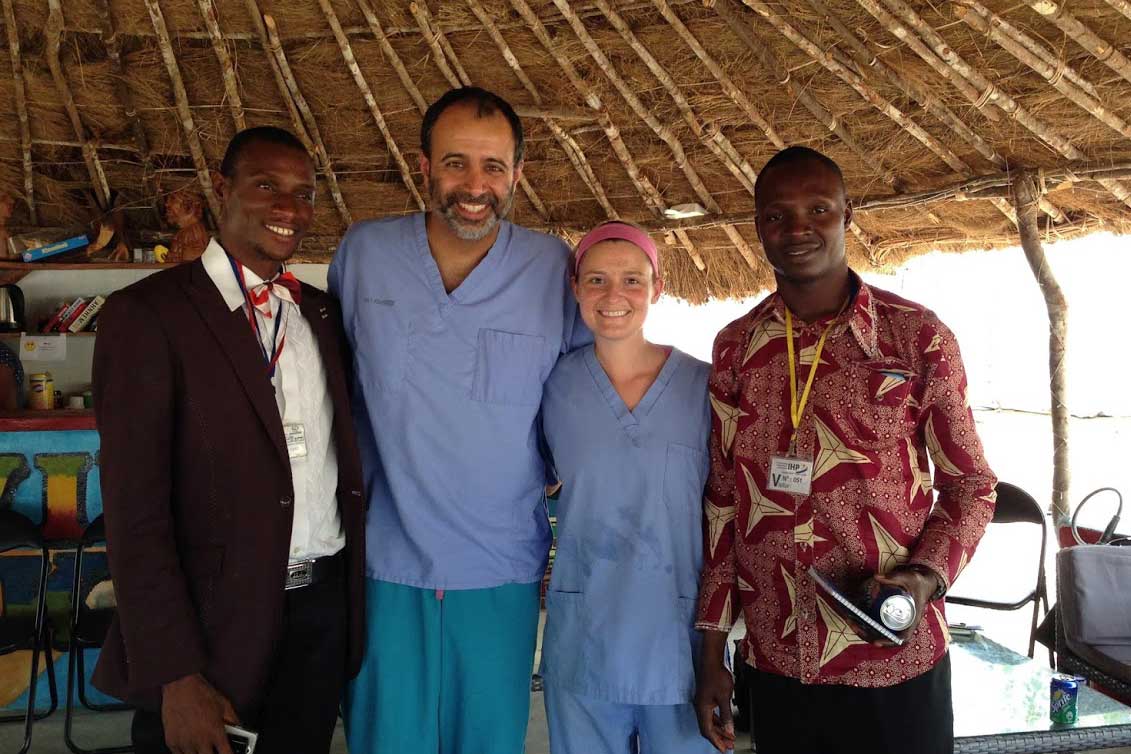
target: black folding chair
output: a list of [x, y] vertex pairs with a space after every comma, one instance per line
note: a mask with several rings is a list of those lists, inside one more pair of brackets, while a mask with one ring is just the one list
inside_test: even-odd
[[[1044, 511], [1032, 496], [1020, 488], [1007, 482], [998, 482], [996, 487], [997, 501], [991, 525], [1029, 523], [1037, 525], [1040, 531], [1040, 545], [1035, 586], [1017, 601], [999, 601], [954, 595], [945, 597], [947, 603], [1006, 611], [1019, 610], [1032, 601], [1033, 607], [1028, 652], [1030, 659], [1034, 656], [1036, 634], [1041, 604], [1047, 614], [1049, 607], [1045, 565], [1047, 537], [1047, 525]], [[1049, 658], [1052, 665], [1052, 653], [1050, 649]]]
[[[53, 668], [46, 611], [47, 578], [49, 558], [41, 535], [37, 526], [25, 517], [11, 510], [0, 511], [0, 554], [17, 549], [33, 549], [39, 553], [38, 577], [33, 614], [11, 614], [6, 605], [0, 617], [0, 655], [18, 651], [31, 650], [27, 709], [22, 713], [10, 714], [0, 717], [0, 722], [24, 721], [24, 742], [17, 754], [26, 754], [31, 747], [33, 723], [51, 714], [57, 708], [58, 698]], [[51, 702], [49, 709], [43, 712], [36, 712], [35, 706], [41, 650], [44, 654]]]
[[84, 659], [86, 651], [101, 648], [116, 611], [114, 607], [89, 607], [85, 602], [91, 588], [84, 588], [83, 581], [84, 554], [93, 546], [105, 542], [105, 527], [101, 514], [85, 528], [82, 537], [76, 545], [73, 580], [71, 594], [71, 618], [70, 633], [67, 649], [69, 653], [65, 710], [64, 739], [69, 749], [76, 754], [122, 754], [133, 751], [133, 746], [124, 746], [87, 749], [80, 746], [73, 740], [72, 729], [75, 691], [83, 707], [95, 711], [117, 711], [129, 709], [129, 705], [118, 703], [94, 703], [87, 698], [86, 676]]

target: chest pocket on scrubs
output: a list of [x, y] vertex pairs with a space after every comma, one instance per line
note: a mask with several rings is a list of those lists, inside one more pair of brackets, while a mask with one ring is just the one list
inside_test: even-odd
[[523, 405], [538, 405], [542, 400], [542, 365], [545, 358], [545, 339], [541, 336], [522, 334], [484, 328], [478, 331], [478, 338], [475, 370], [471, 396], [473, 400], [498, 404]]
[[675, 443], [668, 443], [667, 448], [663, 487], [664, 502], [668, 512], [668, 525], [673, 547], [674, 565], [680, 597], [695, 598], [698, 592], [699, 573], [702, 563], [702, 526], [703, 496], [708, 468], [708, 458], [706, 450]]
[[364, 387], [386, 395], [398, 391], [403, 384], [408, 353], [408, 336], [395, 301], [366, 296], [358, 306], [353, 325], [357, 343], [355, 350], [358, 372]]

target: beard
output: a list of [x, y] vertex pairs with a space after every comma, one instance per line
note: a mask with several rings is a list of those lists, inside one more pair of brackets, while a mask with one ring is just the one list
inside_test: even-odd
[[[454, 191], [446, 195], [441, 194], [439, 188], [432, 188], [431, 195], [433, 207], [445, 220], [456, 236], [462, 240], [473, 241], [481, 240], [490, 234], [502, 219], [510, 213], [514, 204], [514, 188], [513, 186], [501, 200], [489, 191], [477, 196], [466, 192]], [[455, 207], [458, 203], [486, 205], [492, 210], [484, 219], [478, 222], [470, 222], [458, 214]]]

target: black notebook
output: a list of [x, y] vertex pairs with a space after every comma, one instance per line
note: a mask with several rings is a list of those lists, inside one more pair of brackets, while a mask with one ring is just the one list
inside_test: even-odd
[[897, 645], [901, 645], [905, 642], [884, 625], [875, 620], [869, 615], [858, 607], [855, 603], [841, 592], [825, 577], [816, 568], [810, 567], [809, 572], [815, 583], [838, 602], [842, 606], [852, 614], [856, 621], [874, 631], [879, 635]]

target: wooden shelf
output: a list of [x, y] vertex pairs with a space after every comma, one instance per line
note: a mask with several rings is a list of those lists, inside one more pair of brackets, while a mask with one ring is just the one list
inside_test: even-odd
[[5, 332], [0, 332], [0, 337], [13, 338], [17, 338], [26, 335], [38, 337], [49, 336], [47, 337], [67, 335], [69, 337], [94, 337], [98, 334], [95, 332], [82, 331], [77, 333], [73, 333], [69, 332], [65, 333], [54, 332], [48, 333]]
[[163, 263], [132, 263], [96, 262], [28, 262], [9, 260], [0, 260], [0, 270], [11, 270], [29, 272], [37, 270], [100, 270], [123, 269], [163, 269], [176, 266], [175, 264]]
[[92, 409], [29, 410], [10, 412], [0, 412], [0, 432], [88, 430], [95, 429], [95, 417]]

